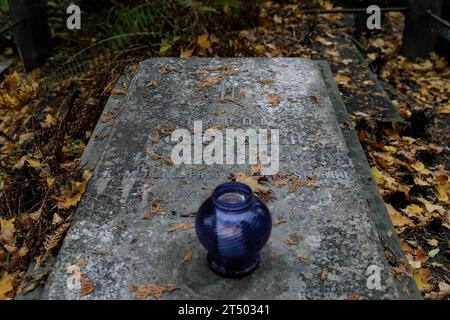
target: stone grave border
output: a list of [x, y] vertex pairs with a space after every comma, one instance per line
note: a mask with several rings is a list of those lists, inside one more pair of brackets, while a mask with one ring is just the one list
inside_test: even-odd
[[[328, 62], [324, 60], [315, 60], [318, 64], [322, 73], [334, 111], [349, 151], [349, 156], [354, 165], [356, 174], [362, 186], [361, 195], [366, 203], [368, 209], [368, 214], [374, 225], [383, 247], [395, 256], [396, 260], [407, 262], [400, 245], [400, 241], [396, 234], [383, 200], [374, 181], [363, 149], [357, 138], [355, 131], [351, 128], [351, 124], [346, 107], [336, 84]], [[119, 115], [126, 98], [125, 94], [112, 93], [108, 100], [81, 158], [80, 166], [86, 169], [94, 169], [98, 162], [109, 140], [109, 136], [117, 119], [108, 117], [115, 108], [120, 108], [114, 112]], [[412, 278], [401, 275], [398, 279], [394, 277], [401, 299], [408, 299], [421, 300], [422, 296]], [[44, 287], [40, 287], [25, 295], [20, 295], [15, 298], [19, 300], [41, 299]], [[117, 81], [114, 87], [115, 90], [122, 90], [122, 82], [130, 83], [134, 76], [134, 72], [126, 71]], [[105, 123], [100, 119], [108, 119]], [[30, 270], [33, 270], [31, 265]]]

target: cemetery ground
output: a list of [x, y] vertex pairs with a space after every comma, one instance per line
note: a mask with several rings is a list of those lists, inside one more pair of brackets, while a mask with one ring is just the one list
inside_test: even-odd
[[[174, 17], [163, 27], [178, 30], [190, 24], [187, 17], [198, 16], [183, 37], [161, 37], [144, 41], [140, 38], [126, 45], [128, 49], [113, 50], [98, 46], [89, 58], [94, 62], [87, 70], [71, 70], [59, 78], [52, 76], [55, 66], [49, 63], [25, 76], [17, 62], [0, 86], [0, 223], [0, 299], [9, 299], [20, 293], [26, 293], [45, 283], [49, 269], [92, 173], [78, 167], [80, 158], [89, 139], [102, 140], [108, 136], [91, 134], [96, 124], [118, 116], [118, 110], [112, 109], [105, 119], [99, 118], [110, 94], [123, 95], [128, 91], [128, 82], [115, 83], [124, 72], [133, 73], [141, 60], [156, 56], [195, 57], [300, 57], [328, 60], [350, 115], [351, 123], [341, 125], [355, 129], [406, 255], [406, 261], [396, 261], [386, 245], [385, 253], [394, 275], [405, 275], [414, 279], [425, 299], [448, 299], [450, 292], [449, 210], [450, 206], [449, 142], [450, 128], [450, 70], [445, 59], [433, 53], [428, 58], [411, 61], [399, 55], [403, 23], [402, 15], [394, 13], [387, 14], [384, 29], [360, 36], [355, 34], [344, 15], [305, 15], [295, 3], [265, 2], [251, 11], [235, 12], [232, 6], [216, 8], [224, 20], [218, 21], [217, 14], [193, 8], [183, 16]], [[81, 31], [76, 42], [69, 31], [55, 27], [54, 35], [61, 53], [74, 42], [85, 47], [97, 43], [96, 35]], [[82, 281], [85, 295], [94, 289], [87, 278]], [[151, 294], [156, 295], [171, 289], [154, 286]], [[395, 110], [380, 106], [386, 99], [391, 100]], [[12, 49], [6, 48], [2, 55], [7, 57]], [[331, 4], [325, 1], [321, 4], [329, 8]], [[378, 76], [373, 80], [370, 70]], [[276, 186], [265, 184], [269, 189]]]

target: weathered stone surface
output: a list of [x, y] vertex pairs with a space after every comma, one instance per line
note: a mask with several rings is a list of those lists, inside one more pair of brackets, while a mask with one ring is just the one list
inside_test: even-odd
[[[319, 62], [294, 58], [256, 59], [153, 59], [142, 62], [130, 86], [127, 97], [87, 191], [80, 204], [75, 221], [67, 235], [45, 289], [44, 299], [80, 299], [80, 289], [70, 284], [71, 278], [66, 268], [84, 259], [81, 270], [92, 283], [94, 290], [82, 299], [133, 299], [132, 286], [152, 283], [161, 286], [174, 284], [180, 289], [163, 295], [163, 299], [343, 299], [351, 295], [369, 298], [397, 298], [401, 296], [388, 270], [377, 234], [367, 213], [368, 209], [359, 196], [361, 188], [335, 115]], [[172, 128], [192, 128], [191, 120], [203, 120], [203, 129], [226, 122], [224, 116], [235, 120], [228, 128], [270, 128], [280, 130], [280, 169], [291, 175], [316, 177], [317, 186], [298, 187], [297, 192], [289, 192], [289, 184], [277, 188], [270, 178], [268, 184], [277, 198], [266, 203], [276, 220], [286, 221], [273, 227], [271, 238], [262, 252], [261, 265], [254, 273], [243, 279], [223, 279], [211, 272], [206, 265], [206, 253], [197, 240], [194, 229], [170, 231], [177, 222], [193, 225], [195, 211], [210, 194], [213, 188], [231, 174], [248, 169], [253, 165], [172, 165], [151, 157], [149, 153], [169, 157], [173, 146], [162, 138], [155, 138], [153, 129], [167, 125]], [[224, 66], [233, 71], [236, 82], [235, 102], [223, 101], [222, 79], [200, 91], [197, 86], [212, 77], [222, 77], [219, 69]], [[149, 219], [142, 218], [155, 202], [164, 203], [164, 212]], [[367, 283], [372, 270], [380, 270], [381, 288], [368, 288]], [[297, 245], [288, 245], [284, 242], [292, 233], [301, 237]], [[269, 94], [276, 94], [280, 99], [278, 106], [271, 106]], [[183, 256], [191, 249], [193, 258], [183, 263]]]

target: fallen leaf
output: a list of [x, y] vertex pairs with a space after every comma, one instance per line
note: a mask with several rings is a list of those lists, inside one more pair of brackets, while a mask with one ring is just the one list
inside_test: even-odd
[[259, 83], [262, 85], [269, 85], [274, 83], [274, 80], [259, 80]]
[[450, 284], [447, 283], [443, 281], [440, 281], [438, 285], [438, 292], [433, 292], [426, 294], [426, 296], [424, 297], [434, 300], [441, 300], [445, 299], [450, 296]]
[[333, 42], [325, 39], [325, 38], [318, 36], [315, 39], [315, 41], [320, 43], [326, 46], [330, 46], [333, 45]]
[[87, 185], [86, 181], [81, 181], [83, 182], [76, 182], [72, 183], [72, 188], [75, 192], [69, 196], [64, 198], [58, 202], [58, 208], [61, 209], [66, 209], [71, 207], [77, 205], [80, 200], [86, 189]]
[[196, 85], [196, 90], [199, 91], [211, 86], [215, 85], [219, 82], [220, 78], [221, 77], [215, 76], [214, 76], [208, 78], [204, 81]]
[[198, 36], [197, 43], [202, 49], [207, 49], [211, 47], [211, 44], [209, 40], [208, 39], [208, 34], [205, 34]]
[[151, 284], [141, 285], [134, 284], [130, 290], [133, 295], [136, 299], [143, 300], [147, 299], [149, 296], [153, 296], [157, 299], [160, 300], [161, 297], [163, 293], [168, 292], [172, 292], [177, 289], [179, 289], [174, 285], [172, 284], [162, 287], [155, 284]]
[[325, 268], [324, 267], [321, 271], [320, 276], [321, 281], [326, 281], [328, 278], [328, 270]]
[[430, 214], [436, 211], [437, 212], [442, 215], [445, 213], [445, 208], [439, 205], [435, 205], [431, 203], [427, 200], [421, 197], [419, 197], [418, 200], [424, 204], [427, 211]]
[[238, 174], [236, 178], [236, 182], [244, 183], [250, 187], [254, 193], [269, 193], [270, 189], [266, 187], [259, 183], [259, 180], [262, 178], [259, 176], [246, 176], [242, 174]]
[[180, 231], [188, 230], [194, 228], [194, 225], [190, 223], [180, 222], [182, 223], [177, 223], [172, 225], [168, 230], [169, 232]]
[[428, 252], [428, 256], [431, 258], [433, 258], [438, 254], [440, 250], [439, 248], [434, 248], [436, 249], [431, 250]]
[[194, 49], [186, 49], [182, 50], [180, 54], [180, 58], [188, 58], [192, 56], [193, 50]]
[[3, 272], [2, 276], [0, 278], [0, 300], [2, 300], [6, 299], [8, 293], [9, 293], [14, 290], [12, 281], [8, 273], [7, 272]]
[[409, 226], [414, 226], [414, 224], [412, 220], [408, 218], [403, 215], [398, 211], [390, 204], [386, 202], [386, 206], [391, 220], [394, 226], [398, 227]]
[[430, 270], [426, 268], [419, 268], [421, 269], [414, 270], [414, 272], [413, 276], [419, 290], [421, 291], [425, 291], [429, 289], [430, 288], [430, 284], [429, 284], [432, 278], [431, 277]]
[[300, 238], [298, 234], [296, 233], [293, 233], [289, 234], [288, 238], [283, 241], [286, 245], [292, 246], [293, 245], [297, 245], [299, 242]]
[[278, 95], [274, 94], [269, 94], [267, 97], [268, 100], [272, 107], [276, 107], [280, 103], [281, 99]]
[[144, 214], [143, 219], [148, 219], [153, 217], [164, 212], [164, 205], [161, 203], [157, 201], [153, 201], [150, 207], [150, 210]]
[[92, 283], [83, 271], [80, 274], [80, 282], [81, 286], [79, 296], [80, 294], [80, 298], [85, 296], [93, 292], [94, 291], [94, 287]]
[[37, 168], [41, 167], [41, 163], [37, 161], [31, 159], [27, 159], [26, 162], [28, 163], [29, 167], [36, 168]]
[[344, 86], [348, 85], [351, 79], [349, 79], [351, 78], [342, 74], [338, 74], [335, 76], [335, 80], [338, 85], [340, 85]]

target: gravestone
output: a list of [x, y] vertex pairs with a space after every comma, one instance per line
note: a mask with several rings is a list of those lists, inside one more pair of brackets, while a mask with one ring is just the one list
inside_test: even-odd
[[[152, 284], [165, 288], [162, 299], [344, 299], [351, 296], [373, 299], [393, 299], [403, 297], [389, 271], [378, 236], [368, 214], [369, 209], [360, 197], [361, 189], [334, 111], [324, 74], [330, 74], [326, 62], [295, 58], [193, 59], [160, 58], [147, 60], [141, 63], [130, 85], [124, 102], [76, 215], [45, 287], [43, 297], [47, 299], [136, 299], [136, 286]], [[269, 241], [261, 252], [261, 264], [254, 273], [242, 279], [225, 279], [210, 271], [206, 263], [206, 252], [196, 238], [194, 224], [196, 210], [218, 184], [237, 176], [256, 174], [247, 153], [244, 164], [171, 164], [171, 153], [178, 141], [171, 141], [171, 133], [176, 129], [187, 129], [194, 142], [199, 120], [204, 133], [210, 127], [225, 133], [227, 129], [265, 129], [273, 135], [279, 131], [279, 141], [270, 147], [279, 146], [279, 173], [260, 182], [272, 191], [265, 201], [271, 211], [274, 224]], [[87, 295], [74, 280], [74, 271], [77, 267], [82, 275], [81, 288], [87, 280], [91, 285]], [[205, 134], [202, 146], [206, 147], [210, 141]], [[197, 146], [191, 145], [194, 154]]]

